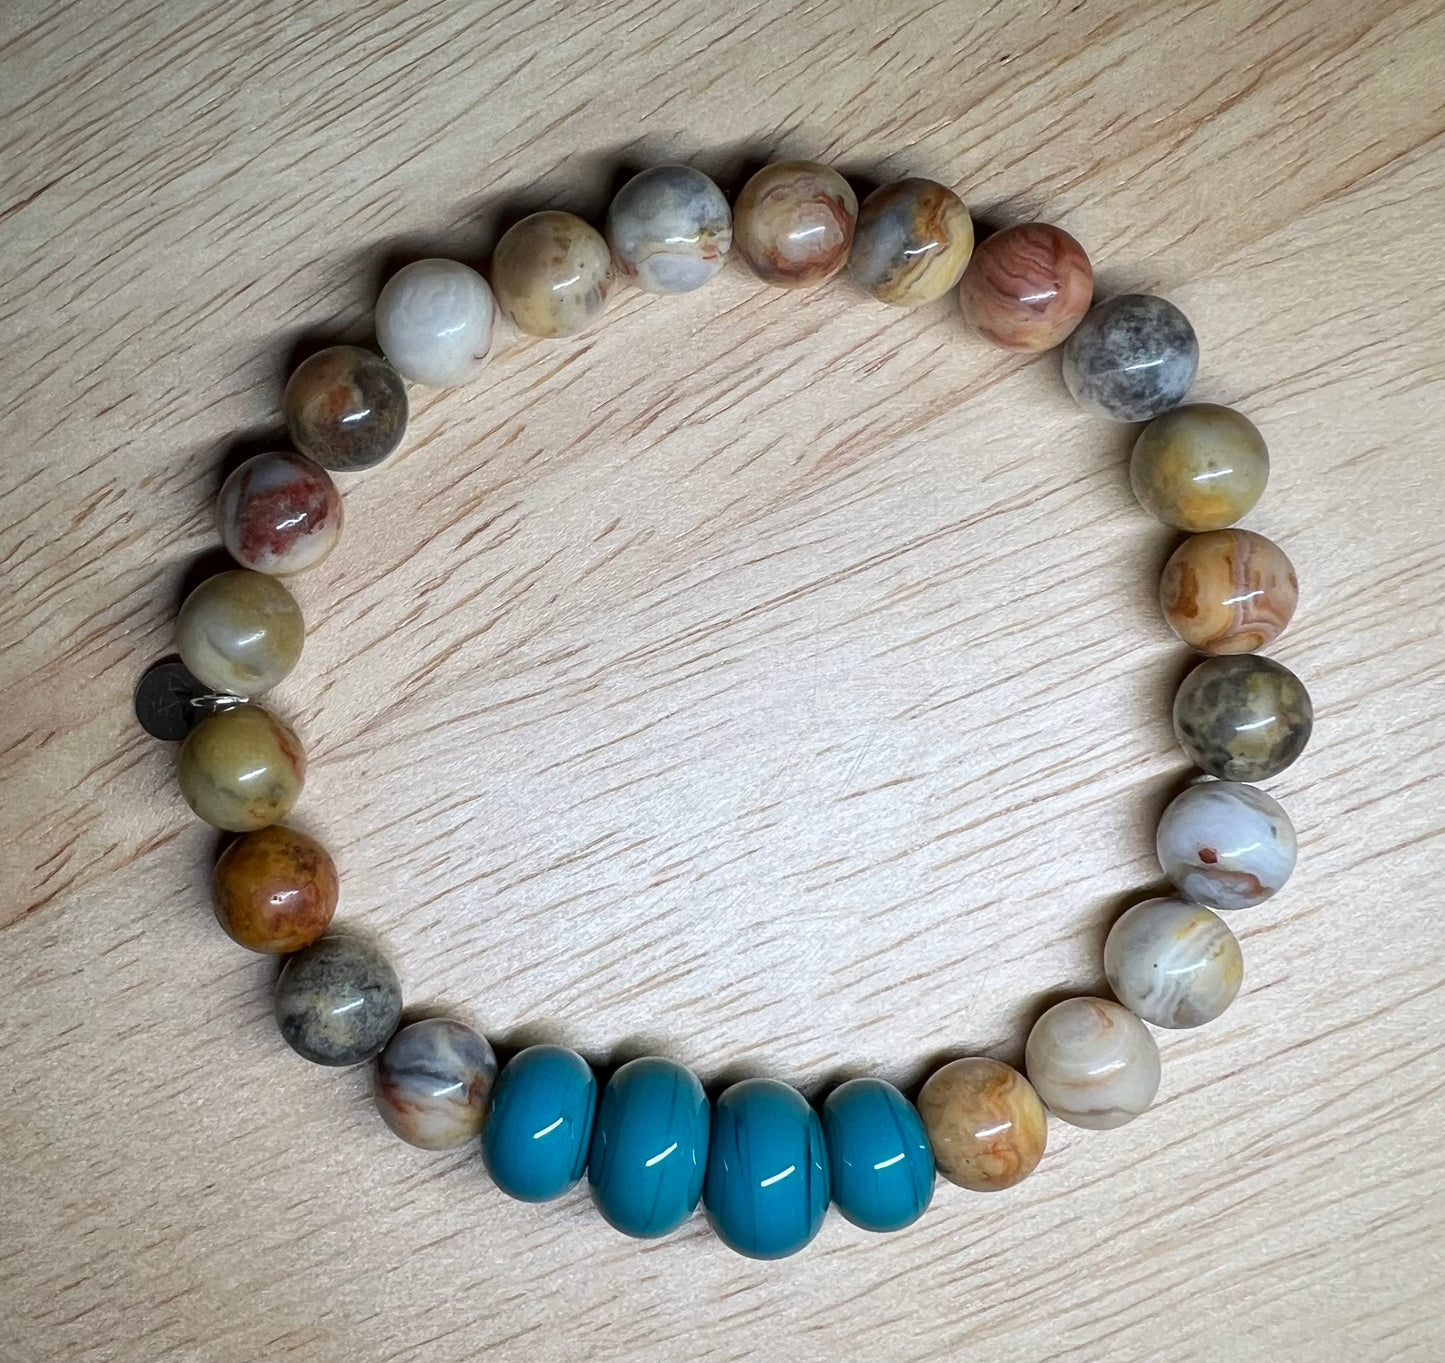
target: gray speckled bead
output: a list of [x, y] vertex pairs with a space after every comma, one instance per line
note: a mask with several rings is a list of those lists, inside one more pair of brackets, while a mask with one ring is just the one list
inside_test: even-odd
[[409, 1144], [428, 1150], [452, 1149], [480, 1135], [487, 1103], [498, 1069], [490, 1043], [470, 1028], [449, 1018], [428, 1018], [397, 1030], [378, 1057], [372, 1093], [379, 1113], [390, 1129]]
[[1236, 998], [1243, 976], [1243, 958], [1238, 942], [1224, 921], [1207, 908], [1177, 899], [1155, 898], [1131, 907], [1113, 926], [1105, 943], [1104, 968], [1115, 997], [1140, 1018], [1159, 1027], [1175, 1029], [1199, 1026], [1220, 1016]]
[[368, 942], [350, 935], [327, 936], [290, 957], [276, 982], [273, 1012], [283, 1037], [303, 1058], [328, 1066], [353, 1066], [376, 1056], [396, 1029], [403, 1005], [399, 979], [386, 957]]
[[1152, 295], [1129, 294], [1113, 298], [1094, 306], [1066, 341], [1063, 350], [1063, 378], [1071, 394], [1083, 409], [1098, 416], [1126, 422], [1145, 421], [1181, 403], [1197, 373], [1199, 355], [1197, 339], [1188, 318], [1168, 301]]
[[1206, 773], [1228, 781], [1260, 781], [1278, 773], [1297, 760], [1312, 731], [1313, 707], [1305, 687], [1291, 671], [1271, 659], [1253, 654], [1211, 657], [1188, 674], [1177, 692], [1173, 709], [1175, 734], [1190, 759]]
[[1296, 859], [1296, 834], [1288, 815], [1276, 800], [1256, 787], [1231, 781], [1208, 781], [1189, 787], [1173, 800], [1160, 819], [1155, 843], [1163, 872], [1186, 899], [1220, 910], [1235, 910], [1259, 905], [1279, 891], [1292, 873]]
[[703, 173], [685, 165], [664, 165], [645, 170], [628, 181], [614, 198], [607, 215], [606, 234], [618, 270], [650, 294], [676, 294], [690, 292], [709, 282], [721, 269], [732, 242], [732, 219], [727, 200], [717, 185]]

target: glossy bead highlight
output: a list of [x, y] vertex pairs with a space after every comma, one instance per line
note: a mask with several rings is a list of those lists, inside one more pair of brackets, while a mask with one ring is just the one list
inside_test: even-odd
[[1030, 1082], [1010, 1065], [985, 1057], [965, 1057], [944, 1065], [930, 1077], [919, 1094], [918, 1106], [940, 1173], [951, 1182], [975, 1192], [999, 1191], [1013, 1186], [1031, 1174], [1042, 1158], [1047, 1142], [1047, 1122], [1043, 1105]]
[[798, 1252], [815, 1237], [825, 1217], [830, 1195], [828, 1167], [820, 1118], [797, 1090], [779, 1081], [758, 1078], [740, 1081], [727, 1089], [715, 1103], [703, 1198], [710, 1223], [721, 1240], [736, 1252], [755, 1259], [777, 1259]]
[[333, 859], [317, 841], [295, 829], [275, 824], [242, 835], [225, 848], [213, 871], [213, 904], [219, 926], [238, 944], [258, 953], [285, 954], [297, 951], [320, 938], [332, 920], [338, 900], [338, 878]]
[[454, 1149], [479, 1135], [497, 1070], [496, 1060], [490, 1044], [471, 1028], [450, 1018], [427, 1018], [397, 1030], [377, 1057], [372, 1094], [379, 1114], [391, 1130], [410, 1145], [429, 1150]]
[[895, 1086], [877, 1079], [859, 1078], [847, 1081], [831, 1092], [823, 1105], [821, 1118], [828, 1157], [829, 1185], [833, 1201], [848, 1220], [866, 1230], [879, 1232], [899, 1230], [915, 1222], [932, 1202], [935, 1163], [918, 1113]]
[[575, 1052], [557, 1045], [536, 1045], [519, 1052], [502, 1071], [492, 1090], [483, 1133], [483, 1158], [490, 1175], [503, 1192], [524, 1202], [543, 1202], [562, 1196], [578, 1182], [586, 1167], [597, 1099], [597, 1081], [586, 1061]]
[[688, 1068], [664, 1058], [644, 1057], [621, 1065], [603, 1090], [592, 1135], [587, 1176], [598, 1211], [610, 1225], [627, 1235], [650, 1240], [667, 1234], [691, 1217], [701, 1196], [710, 1136], [710, 1106], [701, 1084]]
[[1209, 658], [1186, 676], [1176, 695], [1172, 714], [1176, 736], [1189, 758], [1205, 772], [1222, 780], [1250, 782], [1268, 779], [1290, 766], [1304, 749], [1312, 731], [1313, 709], [1307, 690], [1293, 672], [1271, 659], [1252, 654]]
[[395, 1031], [402, 1011], [402, 992], [395, 970], [379, 949], [365, 940], [344, 934], [324, 937], [290, 957], [277, 980], [274, 996], [274, 1017], [284, 1039], [299, 1055], [317, 1064], [338, 1067], [355, 1065], [375, 1057]]

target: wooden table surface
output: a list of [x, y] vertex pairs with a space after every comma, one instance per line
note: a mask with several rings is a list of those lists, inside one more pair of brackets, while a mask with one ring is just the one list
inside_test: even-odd
[[[1445, 14], [1438, 0], [1226, 0], [1215, 4], [657, 3], [95, 0], [0, 11], [0, 359], [4, 800], [0, 804], [0, 1359], [226, 1363], [601, 1359], [1439, 1361], [1445, 1354], [1445, 987], [1445, 609], [1445, 283], [1439, 241], [1445, 206]], [[1301, 867], [1275, 901], [1236, 916], [1248, 970], [1237, 1005], [1201, 1032], [1160, 1034], [1164, 1079], [1154, 1110], [1109, 1134], [1052, 1125], [1049, 1155], [1026, 1185], [986, 1198], [943, 1185], [922, 1223], [882, 1239], [832, 1216], [806, 1253], [772, 1265], [735, 1258], [698, 1219], [662, 1243], [630, 1243], [601, 1223], [581, 1189], [545, 1208], [508, 1202], [469, 1152], [428, 1156], [393, 1139], [371, 1110], [365, 1073], [313, 1069], [282, 1045], [268, 1016], [273, 965], [230, 944], [207, 907], [214, 838], [182, 805], [168, 748], [137, 731], [129, 701], [141, 669], [169, 651], [182, 586], [214, 563], [213, 499], [226, 462], [277, 444], [278, 386], [297, 353], [333, 338], [365, 340], [377, 284], [402, 260], [442, 252], [481, 262], [510, 218], [543, 205], [599, 216], [621, 175], [659, 160], [692, 160], [734, 192], [753, 163], [781, 154], [830, 160], [861, 184], [917, 173], [954, 184], [987, 224], [1047, 217], [1087, 243], [1104, 291], [1160, 290], [1188, 311], [1203, 341], [1198, 397], [1240, 405], [1267, 434], [1275, 472], [1250, 525], [1284, 544], [1304, 584], [1298, 619], [1274, 651], [1313, 691], [1317, 733], [1301, 761], [1269, 785], [1300, 827]], [[346, 480], [348, 528], [335, 555], [295, 584], [311, 629], [304, 661], [272, 700], [305, 737], [312, 769], [295, 821], [327, 842], [343, 871], [342, 915], [388, 944], [414, 1005], [454, 1010], [505, 1047], [553, 1037], [603, 1065], [649, 1050], [690, 1062], [711, 1086], [751, 1073], [788, 1078], [816, 1098], [841, 1075], [872, 1072], [913, 1087], [944, 1057], [982, 1051], [1018, 1062], [1030, 1020], [1062, 993], [1103, 989], [1099, 948], [1118, 909], [1157, 885], [1153, 822], [1185, 774], [1167, 708], [1188, 659], [1158, 617], [1154, 581], [1173, 540], [1134, 505], [1125, 477], [1129, 430], [1083, 416], [1062, 391], [1056, 357], [1012, 359], [968, 334], [950, 300], [910, 313], [883, 308], [843, 281], [802, 295], [768, 290], [734, 261], [710, 289], [670, 301], [622, 291], [593, 333], [550, 343], [502, 332], [485, 380], [459, 392], [414, 391], [411, 436], [391, 466]]]

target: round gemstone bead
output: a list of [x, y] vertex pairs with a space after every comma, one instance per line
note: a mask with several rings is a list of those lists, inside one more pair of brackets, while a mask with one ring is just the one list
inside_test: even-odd
[[586, 1167], [597, 1099], [597, 1081], [586, 1061], [574, 1051], [555, 1045], [536, 1045], [519, 1052], [502, 1071], [492, 1090], [483, 1132], [483, 1156], [486, 1167], [499, 1188], [508, 1195], [527, 1202], [542, 1202], [562, 1196], [578, 1182]]
[[408, 402], [403, 379], [385, 359], [358, 346], [341, 345], [324, 349], [305, 360], [290, 377], [283, 394], [283, 411], [290, 437], [300, 451], [333, 472], [361, 471], [379, 464], [395, 452], [404, 438], [408, 417]]
[[1107, 1129], [1125, 1124], [1144, 1112], [1153, 1100], [1160, 1082], [1160, 1062], [1156, 1044], [1142, 1021], [1120, 1004], [1096, 998], [1077, 997], [1064, 1000], [1046, 1011], [1033, 1026], [1026, 1043], [1026, 1067], [1029, 1080], [1049, 1110], [1069, 1124], [1092, 1129]]
[[1190, 1028], [1209, 1022], [1224, 1012], [1236, 997], [1243, 978], [1243, 957], [1237, 940], [1223, 920], [1203, 906], [1176, 899], [1155, 898], [1133, 906], [1116, 921], [1105, 942], [1104, 965], [1109, 984], [1119, 1001], [1144, 1021], [1169, 1029]]
[[333, 859], [319, 843], [305, 834], [277, 823], [242, 835], [229, 845], [218, 860], [213, 873], [213, 905], [218, 923], [235, 942], [255, 952], [284, 954], [296, 951], [322, 937], [334, 914], [338, 896], [338, 879]]
[[1063, 375], [1067, 388], [1084, 410], [1096, 415], [1124, 422], [1144, 421], [1178, 405], [1183, 399], [1196, 376], [1199, 354], [1196, 336], [1186, 316], [1166, 300], [1150, 295], [1118, 295], [1092, 308], [1064, 342]]
[[823, 1105], [821, 1118], [828, 1157], [829, 1183], [833, 1201], [848, 1220], [866, 1230], [882, 1232], [901, 1229], [917, 1220], [931, 1203], [934, 1183], [934, 1160], [917, 1111], [893, 1085], [870, 1077], [848, 1080], [832, 1091]]
[[202, 721], [185, 740], [178, 755], [177, 774], [182, 793], [193, 811], [206, 822], [227, 831], [246, 832], [279, 821], [288, 813], [301, 793], [307, 763], [295, 731], [256, 704], [240, 704], [217, 711]]
[[1312, 729], [1313, 712], [1309, 694], [1296, 676], [1281, 664], [1255, 654], [1208, 658], [1187, 675], [1176, 694], [1173, 710], [1175, 734], [1191, 761], [1207, 773], [1227, 781], [1259, 781], [1277, 774], [1293, 763], [1305, 747]]
[[256, 454], [237, 467], [224, 482], [218, 501], [219, 530], [226, 550], [241, 566], [269, 574], [286, 575], [316, 566], [329, 555], [337, 543], [343, 523], [343, 506], [339, 490], [323, 467], [304, 456], [287, 452]]
[[1038, 1166], [1047, 1145], [1047, 1121], [1043, 1105], [1031, 1083], [1010, 1065], [985, 1057], [966, 1057], [946, 1064], [929, 1078], [920, 1093], [918, 1105], [940, 1174], [968, 1190], [984, 1192], [1006, 1189], [1022, 1181]]
[[1088, 312], [1093, 292], [1093, 268], [1082, 246], [1068, 233], [1048, 223], [1026, 223], [1003, 229], [978, 243], [959, 284], [959, 305], [964, 316], [990, 343], [1009, 350], [1035, 353], [1061, 345]]
[[378, 1111], [389, 1128], [405, 1142], [423, 1149], [442, 1150], [459, 1147], [481, 1133], [486, 1106], [498, 1070], [490, 1044], [471, 1028], [449, 1018], [427, 1018], [395, 1031], [377, 1058], [372, 1094]]
[[618, 270], [644, 290], [656, 294], [690, 293], [710, 281], [721, 269], [732, 244], [732, 219], [727, 200], [717, 185], [699, 170], [683, 165], [664, 165], [645, 170], [628, 181], [614, 198], [607, 216], [606, 235]]
[[218, 693], [246, 697], [264, 692], [287, 676], [300, 658], [304, 636], [302, 613], [290, 591], [272, 576], [249, 570], [223, 572], [199, 584], [186, 598], [177, 621], [178, 650], [184, 664], [196, 678]]
[[592, 1135], [588, 1164], [588, 1179], [596, 1205], [605, 1221], [626, 1235], [648, 1239], [664, 1236], [690, 1218], [698, 1203], [705, 1173], [710, 1129], [710, 1107], [700, 1081], [686, 1067], [666, 1059], [645, 1056], [620, 1066], [603, 1090]]
[[932, 302], [950, 292], [959, 282], [975, 245], [973, 224], [965, 204], [952, 190], [929, 179], [909, 178], [875, 189], [859, 208], [850, 257], [850, 269], [857, 283], [876, 300], [896, 306], [910, 307]]
[[324, 937], [290, 957], [278, 977], [274, 995], [274, 1017], [284, 1039], [299, 1055], [317, 1064], [336, 1067], [356, 1065], [374, 1057], [388, 1041], [400, 1020], [402, 1005], [401, 985], [389, 961], [374, 945], [354, 936], [339, 934]]
[[477, 377], [484, 367], [493, 337], [495, 308], [491, 289], [479, 273], [456, 260], [429, 258], [407, 264], [389, 279], [377, 299], [374, 315], [378, 342], [388, 361], [403, 378], [428, 386], [443, 387], [458, 385]]
[[1203, 532], [1228, 528], [1250, 511], [1260, 499], [1267, 483], [1270, 465], [1267, 447], [1257, 428], [1239, 412], [1214, 404], [1198, 403], [1183, 406], [1152, 419], [1136, 439], [1130, 459], [1130, 484], [1141, 505], [1164, 524], [1188, 532]]
[[767, 165], [750, 178], [737, 199], [734, 214], [735, 245], [761, 280], [779, 287], [794, 288], [820, 284], [838, 273], [848, 261], [858, 210], [856, 195], [843, 177], [828, 166], [808, 161], [786, 161]]
[[1251, 653], [1271, 643], [1289, 623], [1298, 599], [1298, 580], [1289, 559], [1274, 542], [1248, 530], [1225, 529], [1194, 534], [1178, 547], [1167, 562], [1160, 581], [1160, 605], [1170, 626], [1185, 643], [1210, 655]]
[[1244, 909], [1263, 903], [1283, 887], [1295, 867], [1297, 844], [1295, 830], [1284, 808], [1268, 794], [1254, 786], [1231, 781], [1203, 781], [1184, 790], [1167, 807], [1158, 826], [1156, 841], [1158, 857], [1165, 875], [1184, 898], [1220, 910]]
[[828, 1167], [820, 1118], [796, 1089], [775, 1080], [756, 1078], [734, 1083], [715, 1103], [703, 1198], [709, 1220], [720, 1239], [738, 1253], [756, 1259], [780, 1259], [802, 1249], [815, 1237], [822, 1224], [830, 1197]]
[[567, 212], [545, 211], [527, 216], [504, 232], [493, 254], [491, 277], [498, 305], [519, 329], [534, 336], [552, 338], [573, 335], [585, 329], [602, 315], [613, 283], [611, 255], [603, 236], [581, 218]]

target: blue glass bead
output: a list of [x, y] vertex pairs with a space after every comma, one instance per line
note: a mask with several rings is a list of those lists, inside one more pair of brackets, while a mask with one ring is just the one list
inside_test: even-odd
[[826, 1140], [832, 1197], [842, 1214], [853, 1223], [869, 1231], [896, 1231], [918, 1220], [932, 1199], [935, 1177], [934, 1159], [918, 1113], [894, 1085], [873, 1078], [858, 1078], [846, 1082], [831, 1093], [822, 1108], [822, 1123]]
[[748, 1079], [730, 1086], [715, 1103], [703, 1199], [712, 1227], [724, 1244], [747, 1257], [773, 1260], [799, 1251], [814, 1238], [822, 1224], [829, 1200], [828, 1172], [821, 1122], [806, 1100], [792, 1087], [770, 1079]]
[[493, 1088], [483, 1133], [483, 1158], [488, 1170], [501, 1191], [523, 1201], [540, 1202], [559, 1197], [575, 1185], [585, 1168], [597, 1097], [597, 1082], [585, 1059], [568, 1049], [553, 1045], [537, 1045], [521, 1051], [504, 1067]]
[[631, 1061], [618, 1068], [603, 1092], [594, 1129], [588, 1166], [588, 1179], [600, 1214], [615, 1228], [637, 1238], [657, 1238], [673, 1230], [692, 1214], [701, 1194], [709, 1142], [709, 1103], [699, 1080], [684, 1066], [661, 1058], [649, 1057]]

